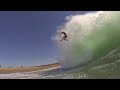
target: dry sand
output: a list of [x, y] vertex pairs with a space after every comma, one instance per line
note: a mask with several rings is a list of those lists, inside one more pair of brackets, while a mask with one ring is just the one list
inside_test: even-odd
[[36, 66], [24, 67], [10, 68], [0, 68], [0, 74], [7, 74], [14, 73], [25, 72], [29, 72], [34, 71], [47, 69], [55, 67], [59, 67], [61, 65], [57, 63], [55, 63], [53, 64], [44, 65], [40, 66]]

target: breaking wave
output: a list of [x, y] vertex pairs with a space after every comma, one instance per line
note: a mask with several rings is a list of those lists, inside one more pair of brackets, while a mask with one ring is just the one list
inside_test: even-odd
[[[74, 67], [75, 66], [90, 63], [88, 62], [93, 62], [99, 58], [101, 58], [108, 54], [111, 51], [120, 46], [120, 39], [119, 41], [120, 35], [120, 24], [119, 26], [120, 20], [120, 12], [118, 11], [97, 11], [99, 12], [89, 13], [88, 13], [84, 15], [71, 15], [66, 17], [66, 21], [57, 31], [56, 36], [52, 39], [56, 41], [60, 51], [62, 55], [62, 59], [59, 60], [59, 62], [62, 66], [64, 68]], [[69, 42], [64, 41], [62, 42], [59, 41], [61, 38], [59, 34], [62, 30], [63, 31], [67, 33]]]

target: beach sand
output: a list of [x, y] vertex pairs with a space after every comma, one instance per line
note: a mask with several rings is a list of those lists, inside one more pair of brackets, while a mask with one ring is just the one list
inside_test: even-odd
[[48, 69], [56, 67], [60, 67], [60, 64], [56, 63], [51, 64], [39, 66], [35, 66], [23, 67], [9, 68], [0, 68], [0, 74], [8, 74], [13, 73], [26, 72], [30, 72], [40, 70]]

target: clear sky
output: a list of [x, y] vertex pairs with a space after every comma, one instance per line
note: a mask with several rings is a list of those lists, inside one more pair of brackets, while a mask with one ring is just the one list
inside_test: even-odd
[[4, 66], [2, 67], [17, 66], [26, 66], [39, 65], [51, 63], [56, 62], [55, 58], [59, 57], [59, 55], [58, 50], [55, 44], [51, 39], [52, 36], [55, 35], [56, 31], [57, 31], [57, 27], [61, 25], [65, 21], [65, 17], [69, 15], [79, 14], [83, 14], [88, 12], [78, 11], [0, 11], [0, 65]]

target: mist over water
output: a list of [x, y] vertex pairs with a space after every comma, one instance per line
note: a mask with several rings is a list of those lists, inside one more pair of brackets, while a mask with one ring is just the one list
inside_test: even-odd
[[[120, 12], [118, 11], [97, 11], [99, 12], [90, 13], [83, 15], [74, 15], [68, 16], [66, 17], [66, 21], [57, 31], [57, 33], [54, 39], [56, 41], [60, 51], [62, 55], [62, 59], [59, 60], [59, 63], [63, 66], [61, 67], [66, 68], [73, 67], [79, 65], [84, 64], [90, 61], [93, 62], [99, 58], [101, 58], [108, 54], [111, 51], [119, 47], [120, 45], [120, 39], [119, 41], [120, 35], [120, 16]], [[68, 42], [65, 41], [61, 42], [59, 41], [61, 38], [59, 34], [62, 30], [63, 31], [67, 33], [68, 37]]]

